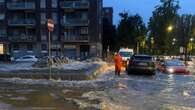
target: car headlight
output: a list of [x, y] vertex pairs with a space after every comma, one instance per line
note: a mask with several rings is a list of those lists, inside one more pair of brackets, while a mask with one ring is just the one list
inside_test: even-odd
[[168, 72], [170, 73], [174, 73], [174, 69], [172, 68], [168, 68]]

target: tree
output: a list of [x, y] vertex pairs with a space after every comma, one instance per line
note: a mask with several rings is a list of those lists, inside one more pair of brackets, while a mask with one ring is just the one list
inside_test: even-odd
[[178, 41], [178, 45], [186, 48], [186, 52], [185, 52], [187, 55], [187, 49], [188, 51], [192, 51], [192, 49], [193, 41], [189, 41], [192, 39], [195, 39], [195, 16], [193, 15], [189, 15], [191, 14], [187, 15], [188, 14], [184, 15], [180, 16], [177, 17], [176, 30], [176, 34]]
[[128, 16], [130, 15], [126, 12], [124, 12], [119, 14], [121, 18], [120, 22], [117, 29], [117, 35], [118, 39], [117, 40], [120, 46], [121, 47], [125, 47], [134, 48], [134, 50], [137, 46], [137, 44], [141, 45], [141, 41], [143, 45], [144, 44], [143, 40], [145, 40], [147, 31], [146, 27], [143, 21], [141, 16], [137, 15], [139, 14]]
[[179, 2], [174, 0], [161, 0], [161, 4], [155, 7], [157, 8], [153, 11], [153, 15], [150, 19], [148, 26], [150, 33], [150, 35], [149, 36], [154, 38], [154, 49], [160, 51], [157, 53], [163, 53], [167, 54], [169, 50], [171, 45], [172, 39], [174, 36], [174, 29], [172, 30], [167, 30], [170, 26], [174, 28], [174, 25], [176, 21], [177, 13], [177, 12], [179, 8]]
[[115, 51], [116, 47], [117, 49], [116, 40], [116, 30], [115, 26], [112, 25], [112, 22], [111, 24], [107, 18], [103, 18], [103, 36], [102, 40], [103, 48], [103, 54], [106, 54], [107, 52], [108, 47], [110, 51]]

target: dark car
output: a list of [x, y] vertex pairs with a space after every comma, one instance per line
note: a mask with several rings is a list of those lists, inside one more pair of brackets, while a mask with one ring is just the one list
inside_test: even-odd
[[146, 55], [133, 55], [131, 59], [128, 64], [127, 71], [128, 74], [134, 74], [149, 75], [154, 75], [156, 70], [154, 58], [152, 56]]
[[158, 69], [162, 72], [165, 73], [170, 74], [185, 75], [190, 75], [190, 73], [187, 69], [187, 68], [184, 63], [183, 63], [179, 60], [170, 60], [166, 61], [163, 63], [161, 65]]
[[0, 62], [10, 62], [11, 60], [11, 56], [6, 54], [2, 54], [1, 56], [0, 54]]

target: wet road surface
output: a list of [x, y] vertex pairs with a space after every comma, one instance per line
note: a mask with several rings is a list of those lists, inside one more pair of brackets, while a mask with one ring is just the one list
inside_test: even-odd
[[[124, 74], [120, 77], [114, 76], [114, 73], [109, 73], [100, 76], [97, 80], [89, 81], [65, 81], [67, 82], [59, 81], [55, 83], [62, 86], [57, 87], [48, 85], [41, 86], [41, 84], [37, 86], [26, 83], [22, 84], [21, 83], [21, 79], [17, 79], [20, 81], [19, 85], [16, 80], [7, 82], [2, 80], [0, 82], [0, 109], [13, 110], [96, 110], [100, 109], [107, 110], [121, 110], [119, 109], [128, 110], [195, 110], [195, 76], [184, 76], [170, 75], [158, 73], [154, 76], [128, 76]], [[43, 81], [44, 83], [47, 81]], [[66, 87], [71, 86], [68, 88]]]

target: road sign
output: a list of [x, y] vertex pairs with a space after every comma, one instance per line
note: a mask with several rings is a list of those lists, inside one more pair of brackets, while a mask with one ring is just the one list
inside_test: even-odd
[[51, 69], [52, 65], [51, 52], [51, 32], [55, 31], [54, 30], [54, 21], [52, 19], [48, 19], [47, 23], [48, 31], [49, 31], [48, 42], [49, 56], [49, 79], [50, 79], [53, 77], [51, 76], [52, 68]]
[[54, 29], [54, 21], [52, 19], [48, 19], [47, 24], [48, 29], [51, 33]]
[[184, 53], [184, 47], [180, 47], [180, 53]]

